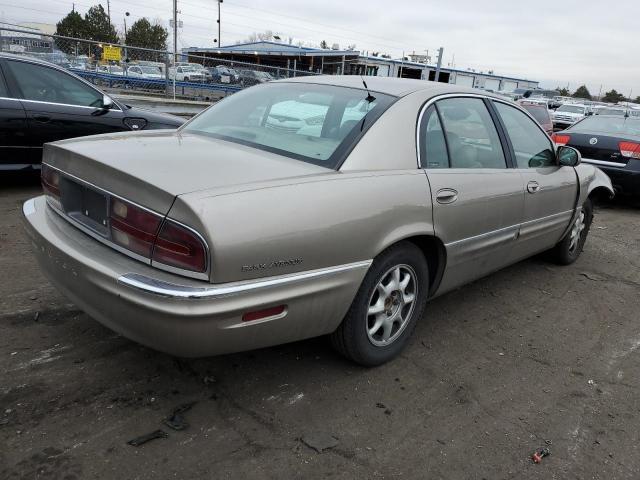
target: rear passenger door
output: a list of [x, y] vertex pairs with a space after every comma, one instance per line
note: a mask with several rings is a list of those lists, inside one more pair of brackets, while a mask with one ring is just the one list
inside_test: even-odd
[[508, 168], [506, 147], [499, 135], [486, 100], [479, 96], [445, 98], [438, 101], [423, 113], [420, 124], [419, 141], [421, 167], [425, 169], [432, 193], [433, 211], [433, 222], [436, 234], [444, 242], [447, 253], [447, 267], [439, 292], [445, 291], [501, 268], [509, 263], [511, 252], [517, 237], [522, 215], [524, 196], [521, 176], [514, 168]]
[[494, 100], [493, 104], [505, 129], [517, 172], [521, 175], [525, 193], [523, 217], [519, 238], [513, 253], [515, 260], [530, 256], [553, 246], [559, 241], [568, 226], [573, 215], [576, 204], [578, 183], [575, 171], [572, 167], [562, 167], [558, 165], [553, 143], [532, 118], [514, 106]]

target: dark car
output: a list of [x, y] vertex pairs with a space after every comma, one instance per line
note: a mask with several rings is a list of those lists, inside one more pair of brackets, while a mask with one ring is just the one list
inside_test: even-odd
[[267, 72], [258, 71], [252, 70], [239, 70], [240, 82], [241, 84], [246, 87], [259, 84], [269, 82], [275, 79]]
[[240, 77], [238, 73], [234, 70], [226, 66], [222, 65], [217, 65], [219, 66], [207, 68], [207, 70], [212, 76], [211, 82], [214, 83], [235, 84], [240, 83]]
[[83, 79], [55, 65], [34, 59], [6, 54], [0, 54], [0, 170], [15, 170], [37, 168], [41, 162], [43, 143], [75, 137], [130, 130], [173, 129], [183, 124], [184, 120], [175, 116], [148, 111], [128, 106], [114, 100]]
[[613, 185], [618, 193], [636, 196], [640, 195], [640, 118], [627, 116], [607, 115], [588, 116], [566, 130], [554, 134], [554, 141], [559, 145], [568, 145], [576, 148], [582, 153], [582, 162], [592, 164], [603, 170], [611, 179]]

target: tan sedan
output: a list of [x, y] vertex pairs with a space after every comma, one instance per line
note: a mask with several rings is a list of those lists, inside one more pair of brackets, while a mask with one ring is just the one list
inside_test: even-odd
[[182, 356], [203, 356], [257, 348], [328, 334], [336, 348], [359, 364], [374, 365], [390, 360], [403, 349], [424, 313], [427, 300], [532, 255], [549, 249], [560, 263], [571, 264], [582, 251], [593, 215], [592, 198], [613, 193], [609, 179], [594, 166], [580, 164], [580, 153], [569, 147], [557, 148], [531, 116], [514, 104], [488, 94], [440, 83], [373, 77], [307, 77], [274, 82], [241, 91], [216, 104], [176, 131], [111, 134], [46, 144], [41, 177], [45, 194], [24, 203], [25, 222], [41, 267], [56, 286], [88, 314], [119, 333], [151, 347]]

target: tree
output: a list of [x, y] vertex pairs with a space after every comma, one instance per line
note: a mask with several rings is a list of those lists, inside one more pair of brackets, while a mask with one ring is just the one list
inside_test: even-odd
[[107, 43], [118, 43], [118, 37], [114, 28], [111, 24], [107, 15], [103, 7], [99, 4], [90, 8], [85, 15], [85, 20], [87, 31], [87, 38], [96, 41]]
[[320, 43], [320, 48], [323, 49], [328, 49], [329, 47], [326, 41], [324, 40], [323, 39]]
[[593, 99], [589, 91], [585, 85], [582, 85], [574, 92], [573, 97], [576, 98], [580, 98], [589, 100]]
[[[70, 13], [57, 23], [56, 28], [56, 35], [77, 38], [86, 38], [86, 23], [80, 14], [73, 9]], [[56, 46], [62, 51], [68, 54], [73, 54], [75, 50], [74, 42], [62, 39], [56, 39]]]
[[602, 101], [612, 103], [617, 103], [621, 101], [625, 100], [625, 96], [623, 94], [619, 93], [614, 89], [610, 91], [605, 93], [605, 94], [602, 99]]
[[571, 96], [571, 95], [570, 91], [566, 88], [565, 87], [561, 88], [562, 87], [556, 87], [556, 91], [558, 91], [560, 96], [567, 96], [565, 97]]
[[633, 103], [640, 104], [640, 96], [638, 96], [633, 102]]
[[151, 24], [147, 18], [142, 18], [138, 20], [128, 29], [125, 40], [126, 45], [158, 50], [166, 50], [166, 43], [168, 36], [168, 31], [161, 24]]

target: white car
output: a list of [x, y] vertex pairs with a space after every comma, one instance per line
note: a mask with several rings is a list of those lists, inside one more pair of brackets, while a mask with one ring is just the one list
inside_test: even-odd
[[171, 80], [191, 82], [197, 82], [201, 83], [206, 80], [206, 76], [198, 70], [192, 66], [189, 65], [181, 66], [180, 65], [176, 67], [171, 67], [169, 70], [169, 77]]
[[190, 67], [196, 70], [200, 74], [204, 75], [204, 81], [208, 83], [212, 81], [212, 74], [203, 65], [199, 63], [185, 62], [179, 62], [175, 64], [178, 67]]
[[150, 66], [135, 65], [129, 67], [126, 72], [126, 76], [136, 78], [152, 79], [156, 80], [160, 80], [164, 79], [164, 75], [162, 73], [159, 68]]
[[124, 71], [120, 66], [116, 65], [100, 65], [97, 69], [97, 73], [115, 75], [122, 76], [124, 75]]
[[555, 127], [566, 128], [581, 120], [591, 112], [588, 106], [581, 104], [562, 104], [552, 115], [552, 120]]

